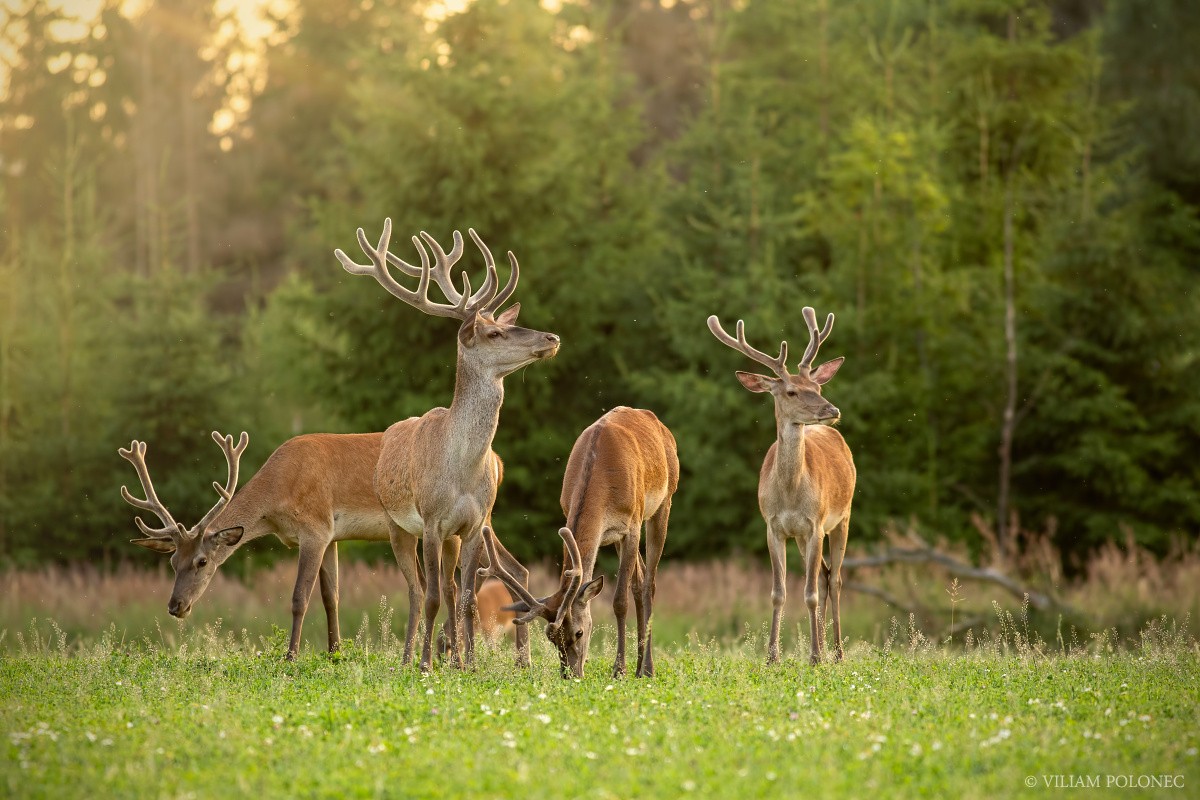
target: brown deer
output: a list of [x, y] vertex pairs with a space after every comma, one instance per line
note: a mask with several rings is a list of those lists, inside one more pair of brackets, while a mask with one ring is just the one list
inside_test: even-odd
[[328, 645], [331, 652], [339, 646], [337, 542], [347, 540], [389, 541], [408, 584], [410, 610], [405, 647], [405, 663], [411, 661], [423, 585], [416, 550], [416, 539], [395, 528], [373, 490], [372, 482], [384, 434], [307, 434], [290, 439], [280, 446], [246, 485], [237, 491], [239, 460], [249, 440], [244, 431], [235, 447], [231, 436], [211, 435], [225, 454], [228, 470], [226, 485], [214, 484], [219, 496], [217, 503], [190, 529], [177, 522], [156, 495], [145, 460], [146, 444], [137, 440], [118, 452], [136, 468], [146, 499], [136, 498], [123, 486], [122, 497], [133, 506], [157, 514], [164, 527], [150, 529], [139, 516], [135, 521], [143, 536], [132, 543], [170, 555], [176, 579], [168, 607], [169, 614], [185, 619], [219, 568], [240, 545], [263, 536], [274, 535], [287, 545], [299, 547], [297, 577], [292, 598], [292, 627], [287, 659], [297, 657], [304, 617], [318, 576], [328, 624]]
[[[583, 677], [592, 630], [590, 602], [603, 587], [603, 575], [592, 577], [600, 546], [616, 545], [620, 559], [613, 606], [617, 622], [617, 652], [613, 672], [615, 678], [625, 674], [626, 620], [631, 581], [637, 617], [638, 641], [637, 677], [654, 675], [650, 622], [657, 569], [665, 543], [672, 497], [678, 486], [679, 468], [675, 439], [667, 427], [650, 411], [618, 406], [583, 431], [575, 443], [567, 465], [560, 500], [568, 525], [558, 531], [564, 542], [564, 562], [557, 592], [537, 600], [505, 570], [504, 565], [491, 550], [495, 542], [489, 529], [484, 530], [492, 565], [480, 572], [500, 578], [519, 601], [509, 608], [521, 614], [513, 621], [520, 627], [540, 616], [547, 621], [546, 635], [559, 651], [562, 677]], [[643, 521], [647, 530], [646, 558], [643, 564], [639, 548]]]
[[[833, 327], [834, 315], [830, 313], [822, 330], [818, 330], [815, 310], [806, 306], [802, 311], [811, 339], [794, 376], [787, 371], [787, 343], [782, 341], [779, 355], [775, 359], [747, 344], [742, 320], [737, 321], [736, 339], [725, 332], [715, 314], [707, 319], [708, 328], [719, 341], [772, 370], [776, 377], [737, 371], [736, 375], [746, 390], [771, 393], [774, 399], [778, 438], [766, 455], [760, 473], [758, 496], [761, 513], [767, 524], [767, 540], [773, 569], [773, 616], [768, 648], [768, 662], [779, 661], [779, 633], [786, 597], [786, 543], [795, 538], [805, 561], [805, 597], [812, 636], [810, 662], [819, 663], [824, 654], [823, 610], [828, 592], [831, 608], [837, 661], [843, 658], [840, 622], [841, 567], [846, 547], [856, 473], [850, 449], [839, 432], [830, 427], [840, 419], [840, 411], [821, 396], [821, 387], [834, 377], [844, 359], [840, 357], [813, 368], [812, 361]], [[824, 568], [822, 552], [825, 535], [829, 534], [829, 565]]]
[[[491, 448], [504, 395], [503, 377], [533, 362], [555, 356], [559, 347], [559, 336], [516, 326], [519, 303], [498, 314], [500, 308], [514, 293], [519, 277], [519, 264], [510, 250], [511, 274], [503, 289], [498, 290], [497, 270], [491, 253], [473, 229], [468, 232], [484, 258], [487, 273], [483, 286], [474, 294], [465, 271], [462, 276], [463, 291], [456, 290], [450, 270], [463, 255], [463, 237], [455, 230], [450, 254], [425, 232], [411, 238], [422, 262], [418, 268], [390, 254], [391, 220], [386, 218], [378, 244], [372, 247], [361, 227], [357, 232], [358, 242], [371, 263], [359, 266], [339, 249], [334, 254], [350, 274], [372, 276], [389, 293], [426, 314], [459, 320], [456, 382], [452, 404], [396, 423], [385, 432], [374, 478], [375, 491], [396, 528], [422, 539], [426, 578], [424, 614], [426, 625], [420, 665], [423, 672], [431, 669], [433, 625], [443, 599], [447, 606], [448, 647], [454, 664], [462, 664], [457, 641], [458, 619], [462, 617], [466, 663], [472, 663], [477, 572], [483, 525], [489, 525], [501, 468], [500, 459]], [[416, 290], [406, 289], [391, 275], [389, 264], [418, 281]], [[528, 572], [501, 546], [499, 551], [509, 568], [527, 580]], [[450, 304], [428, 300], [429, 281], [435, 282]], [[522, 630], [517, 637], [520, 663], [528, 663], [526, 634]], [[461, 557], [464, 580], [460, 601], [453, 573]], [[422, 239], [434, 256], [431, 263]]]

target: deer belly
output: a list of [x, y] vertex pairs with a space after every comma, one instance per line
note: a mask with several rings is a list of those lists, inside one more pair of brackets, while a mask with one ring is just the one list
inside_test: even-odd
[[424, 521], [414, 505], [399, 512], [389, 511], [392, 520], [399, 528], [416, 537], [421, 537], [424, 531]]
[[389, 538], [387, 521], [382, 509], [378, 511], [361, 511], [347, 510], [335, 512], [334, 519], [334, 540], [343, 540], [348, 539], [374, 541], [387, 541]]

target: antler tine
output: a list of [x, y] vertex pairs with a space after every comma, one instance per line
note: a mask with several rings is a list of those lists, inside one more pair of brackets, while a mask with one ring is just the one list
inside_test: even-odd
[[148, 538], [175, 538], [178, 525], [156, 494], [145, 461], [146, 443], [133, 439], [129, 449], [118, 448], [119, 455], [132, 464], [137, 472], [139, 480], [146, 495], [146, 499], [137, 498], [130, 493], [126, 486], [122, 485], [120, 491], [122, 498], [133, 506], [156, 514], [166, 527], [159, 529], [149, 528], [139, 516], [134, 519], [139, 530]]
[[227, 481], [224, 487], [214, 481], [213, 486], [219, 495], [219, 499], [200, 521], [197, 526], [197, 530], [202, 532], [207, 525], [221, 512], [232, 499], [238, 483], [240, 459], [248, 444], [248, 433], [243, 431], [236, 446], [231, 435], [222, 436], [219, 432], [213, 431], [211, 435], [214, 441], [221, 447], [227, 462]]
[[430, 315], [464, 319], [462, 304], [454, 297], [454, 304], [441, 304], [429, 300], [427, 295], [431, 272], [426, 255], [418, 244], [418, 249], [422, 256], [422, 266], [420, 270], [420, 280], [416, 291], [408, 290], [398, 283], [388, 269], [387, 264], [394, 263], [407, 274], [416, 275], [416, 268], [388, 255], [392, 227], [390, 218], [386, 218], [378, 245], [372, 248], [362, 228], [357, 229], [357, 236], [360, 247], [370, 260], [372, 265], [361, 265], [351, 260], [340, 248], [334, 251], [335, 256], [347, 272], [356, 275], [371, 275], [388, 292], [410, 305]]
[[484, 283], [478, 291], [470, 297], [468, 307], [473, 310], [480, 309], [486, 309], [495, 298], [498, 285], [498, 276], [494, 259], [489, 249], [473, 228], [469, 228], [468, 233], [484, 257], [486, 269], [486, 277]]
[[464, 250], [464, 242], [460, 232], [456, 229], [452, 235], [453, 245], [450, 253], [446, 253], [439, 243], [427, 232], [421, 231], [420, 236], [433, 252], [435, 263], [432, 272], [433, 278], [446, 297], [459, 308], [465, 308], [463, 301], [464, 295], [455, 288], [453, 279], [450, 270], [460, 260]]
[[583, 574], [582, 558], [576, 540], [569, 528], [564, 527], [558, 532], [563, 541], [571, 564], [571, 568], [564, 570], [563, 577], [569, 577], [568, 585], [553, 624], [556, 627], [561, 625], [566, 614], [572, 606], [582, 586]]
[[496, 549], [492, 529], [488, 526], [484, 526], [482, 532], [490, 563], [488, 567], [479, 569], [476, 573], [486, 577], [495, 577], [502, 581], [510, 591], [516, 594], [518, 598], [526, 603], [532, 609], [525, 615], [532, 619], [539, 615], [544, 604], [537, 600], [525, 587], [503, 568]]
[[781, 341], [779, 356], [773, 358], [749, 345], [745, 337], [743, 320], [738, 320], [736, 327], [737, 338], [731, 336], [725, 331], [716, 315], [711, 315], [707, 321], [708, 327], [715, 337], [724, 344], [772, 370], [778, 377], [786, 379], [789, 375], [786, 365], [788, 353], [787, 341]]
[[503, 289], [485, 306], [484, 310], [486, 313], [494, 315], [514, 293], [519, 279], [519, 265], [514, 253], [511, 250], [507, 253], [511, 268], [510, 276]]
[[835, 317], [833, 313], [829, 313], [824, 327], [818, 330], [815, 310], [811, 307], [804, 307], [801, 312], [809, 331], [810, 341], [798, 366], [799, 370], [810, 368], [813, 360], [816, 356], [820, 346], [828, 337], [831, 332]]

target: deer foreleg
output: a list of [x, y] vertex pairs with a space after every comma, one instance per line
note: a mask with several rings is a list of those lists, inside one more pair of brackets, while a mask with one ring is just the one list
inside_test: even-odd
[[618, 576], [614, 593], [613, 608], [616, 619], [617, 635], [617, 647], [616, 658], [613, 669], [613, 677], [623, 677], [626, 672], [626, 622], [629, 599], [631, 577], [638, 565], [639, 555], [640, 525], [627, 532], [622, 539]]
[[289, 646], [286, 656], [287, 660], [296, 660], [301, 639], [303, 622], [324, 556], [326, 545], [322, 542], [314, 542], [310, 539], [302, 539], [300, 544], [297, 575], [292, 598], [292, 610], [293, 622]]
[[338, 616], [339, 596], [339, 575], [337, 543], [332, 541], [326, 548], [319, 572], [319, 580], [322, 599], [327, 618], [328, 640], [328, 652], [334, 652], [338, 650], [340, 643], [340, 629]]
[[389, 531], [391, 546], [399, 567], [406, 580], [409, 600], [409, 613], [404, 645], [403, 664], [408, 665], [412, 661], [415, 639], [421, 615], [422, 601], [425, 589], [417, 554], [417, 538], [393, 525]]
[[780, 659], [780, 650], [779, 645], [780, 631], [786, 600], [786, 540], [768, 527], [767, 541], [772, 567], [772, 621], [768, 644], [767, 663], [777, 663]]
[[813, 664], [820, 663], [824, 650], [824, 635], [820, 605], [820, 594], [818, 586], [823, 567], [822, 550], [824, 536], [819, 524], [813, 524], [804, 550], [805, 564], [805, 602], [809, 610], [811, 638], [810, 659]]
[[830, 561], [829, 566], [829, 595], [831, 602], [832, 631], [835, 642], [835, 657], [836, 661], [843, 661], [844, 655], [840, 624], [840, 594], [842, 586], [841, 568], [847, 544], [849, 519], [846, 515], [831, 532], [829, 538]]
[[425, 634], [423, 641], [420, 668], [422, 672], [430, 672], [432, 665], [432, 658], [434, 627], [440, 604], [442, 572], [441, 567], [441, 543], [434, 532], [426, 528], [422, 545], [425, 571], [427, 578], [425, 590], [424, 609]]
[[457, 606], [458, 594], [455, 573], [458, 564], [461, 541], [458, 537], [449, 537], [442, 543], [442, 559], [441, 563], [442, 577], [442, 599], [447, 609], [447, 619], [443, 630], [452, 665], [461, 668], [462, 663], [458, 640], [458, 619]]
[[474, 653], [475, 623], [477, 611], [477, 588], [478, 578], [477, 573], [483, 541], [480, 531], [476, 531], [472, 539], [463, 544], [460, 555], [462, 583], [460, 589], [458, 614], [462, 624], [463, 638], [464, 663], [469, 666], [474, 663]]

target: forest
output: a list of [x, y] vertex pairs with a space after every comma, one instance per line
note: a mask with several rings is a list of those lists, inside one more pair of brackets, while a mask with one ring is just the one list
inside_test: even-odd
[[[838, 315], [821, 357], [847, 360], [824, 394], [836, 405], [859, 472], [850, 541], [868, 543], [896, 524], [969, 545], [990, 538], [1012, 552], [1029, 536], [1049, 537], [1075, 563], [1109, 540], [1130, 540], [1158, 554], [1195, 539], [1200, 519], [1200, 79], [1200, 4], [1180, 0], [464, 0], [440, 3], [417, 0], [16, 0], [0, 13], [0, 563], [157, 561], [129, 543], [135, 512], [118, 493], [137, 478], [116, 449], [144, 439], [159, 495], [189, 525], [211, 505], [224, 465], [208, 434], [250, 432], [242, 483], [288, 437], [310, 431], [373, 431], [450, 401], [454, 383], [455, 325], [419, 313], [337, 264], [335, 247], [359, 258], [355, 229], [377, 238], [387, 216], [396, 227], [392, 251], [410, 261], [409, 236], [425, 229], [441, 242], [469, 228], [520, 259], [522, 323], [562, 336], [559, 355], [510, 376], [495, 447], [506, 467], [493, 519], [513, 554], [532, 560], [559, 552], [561, 476], [575, 436], [610, 407], [652, 408], [677, 436], [682, 472], [666, 554], [667, 561], [766, 553], [755, 493], [761, 459], [776, 435], [770, 400], [745, 392], [732, 373], [751, 366], [712, 338], [704, 319], [745, 320], [750, 343], [772, 353], [785, 338], [797, 354], [808, 342], [801, 307]], [[478, 287], [483, 263], [467, 244], [472, 280]]]

